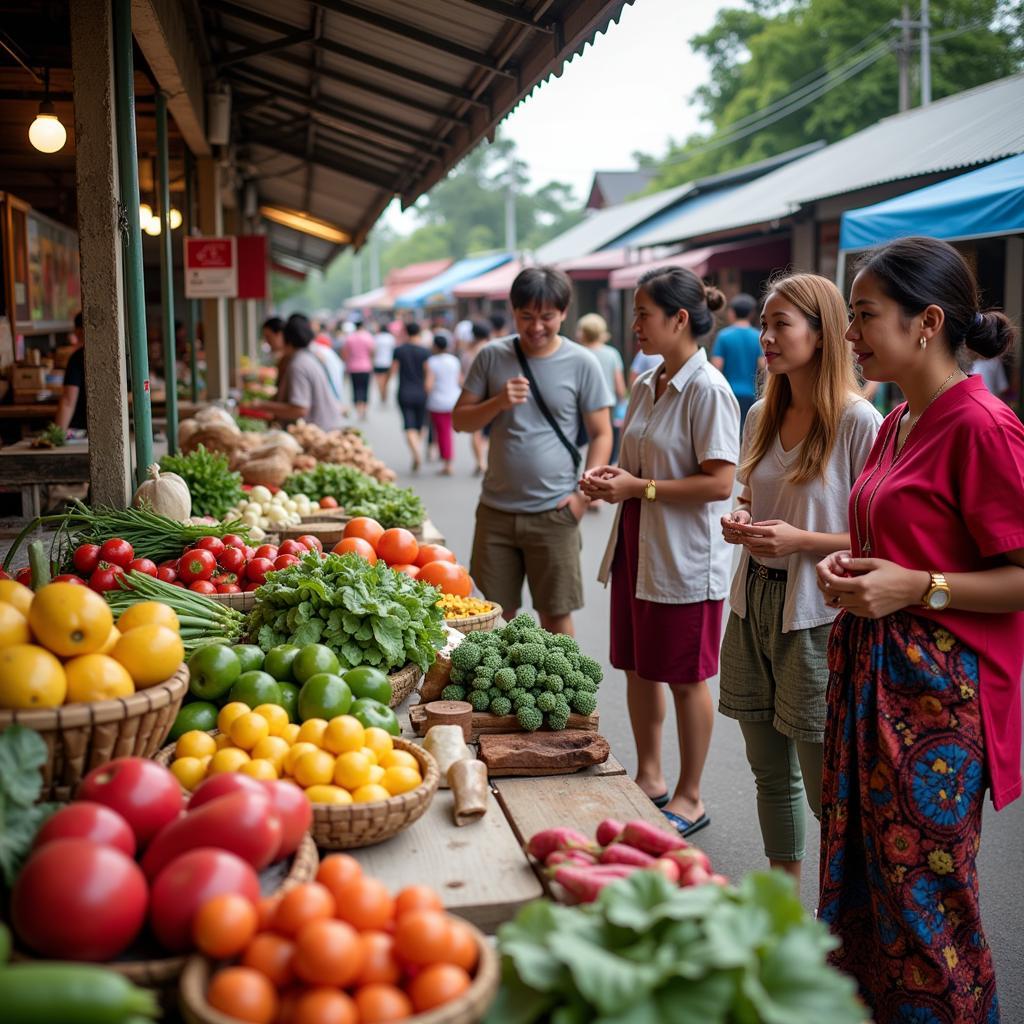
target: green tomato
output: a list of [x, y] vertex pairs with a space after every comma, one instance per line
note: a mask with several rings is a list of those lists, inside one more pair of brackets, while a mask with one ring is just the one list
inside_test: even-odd
[[392, 709], [378, 701], [370, 698], [362, 698], [353, 702], [349, 710], [350, 714], [357, 718], [365, 728], [378, 727], [383, 729], [394, 736], [400, 736], [401, 730], [397, 717]]
[[215, 729], [217, 725], [218, 707], [210, 702], [196, 701], [183, 706], [178, 713], [167, 737], [168, 741], [175, 741], [186, 732], [194, 730], [207, 731]]
[[299, 720], [305, 721], [311, 718], [320, 718], [328, 720], [336, 716], [348, 713], [353, 701], [352, 692], [346, 682], [338, 675], [324, 672], [311, 676], [303, 685], [299, 692], [298, 703]]
[[276, 680], [265, 671], [250, 671], [241, 675], [230, 691], [230, 702], [240, 701], [253, 708], [265, 703], [276, 704], [281, 704], [281, 690]]
[[303, 684], [312, 676], [321, 673], [337, 674], [341, 666], [335, 653], [328, 646], [321, 644], [308, 644], [300, 649], [292, 665], [292, 675], [296, 683]]
[[259, 646], [250, 644], [239, 644], [231, 648], [239, 658], [242, 672], [263, 670], [265, 655]]
[[298, 716], [298, 707], [299, 689], [295, 684], [287, 682], [279, 682], [278, 685], [281, 692], [281, 705], [288, 713], [290, 722], [297, 722], [300, 720]]
[[188, 663], [190, 678], [189, 688], [192, 695], [202, 700], [209, 701], [217, 700], [229, 691], [241, 675], [242, 667], [238, 656], [232, 648], [221, 644], [212, 644], [201, 647], [193, 653]]
[[289, 644], [283, 644], [272, 648], [266, 655], [261, 669], [280, 682], [292, 682], [292, 665], [300, 650], [297, 645]]
[[392, 697], [392, 688], [388, 677], [381, 670], [368, 666], [359, 666], [344, 673], [343, 678], [350, 687], [354, 696], [358, 699], [363, 698], [370, 698], [388, 706]]

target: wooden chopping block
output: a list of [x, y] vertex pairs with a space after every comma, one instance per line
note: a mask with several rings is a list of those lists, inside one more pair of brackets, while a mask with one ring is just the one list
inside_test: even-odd
[[456, 725], [462, 729], [464, 740], [467, 744], [472, 740], [473, 732], [473, 710], [470, 703], [463, 701], [433, 701], [422, 706], [426, 716], [427, 731], [431, 726], [444, 725]]
[[606, 761], [610, 755], [610, 747], [607, 740], [595, 732], [573, 729], [554, 732], [518, 733], [506, 734], [485, 734], [478, 737], [478, 758], [486, 764], [490, 776], [530, 776], [568, 774]]

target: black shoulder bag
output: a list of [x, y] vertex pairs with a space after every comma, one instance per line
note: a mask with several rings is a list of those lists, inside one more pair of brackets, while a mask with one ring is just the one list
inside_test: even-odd
[[518, 336], [513, 339], [515, 352], [522, 371], [529, 383], [531, 392], [537, 403], [539, 409], [572, 459], [574, 467], [574, 471], [578, 473], [582, 462], [582, 457], [576, 446], [572, 444], [563, 432], [544, 399], [530, 368]]

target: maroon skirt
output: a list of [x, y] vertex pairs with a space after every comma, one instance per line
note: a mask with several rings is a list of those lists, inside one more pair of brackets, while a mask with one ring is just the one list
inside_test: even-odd
[[639, 547], [640, 499], [630, 499], [623, 504], [615, 553], [611, 571], [611, 615], [610, 660], [615, 669], [634, 671], [642, 678], [674, 685], [692, 683], [707, 679], [718, 674], [723, 606], [723, 600], [710, 600], [684, 604], [666, 604], [637, 599], [636, 594]]

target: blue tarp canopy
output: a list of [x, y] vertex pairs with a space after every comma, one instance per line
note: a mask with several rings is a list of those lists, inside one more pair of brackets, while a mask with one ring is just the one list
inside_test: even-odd
[[982, 168], [874, 205], [846, 212], [841, 217], [840, 250], [857, 250], [911, 235], [926, 235], [946, 239], [964, 239], [983, 236], [1006, 235], [1024, 231], [1024, 154], [1007, 158]]
[[475, 278], [507, 263], [513, 257], [508, 252], [467, 258], [457, 261], [440, 274], [418, 285], [397, 297], [394, 304], [398, 308], [416, 308], [437, 305], [445, 305], [454, 303], [453, 289], [458, 285]]

